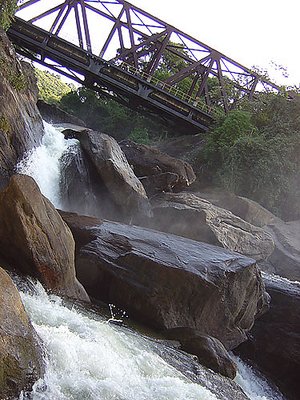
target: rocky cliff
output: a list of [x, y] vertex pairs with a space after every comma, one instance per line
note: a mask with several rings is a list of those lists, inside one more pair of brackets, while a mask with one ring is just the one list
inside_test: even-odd
[[0, 29], [0, 188], [4, 187], [7, 183], [9, 178], [12, 174], [16, 163], [28, 150], [39, 144], [43, 133], [43, 126], [41, 117], [36, 106], [37, 96], [37, 90], [36, 81], [33, 70], [29, 64], [22, 62], [17, 58], [13, 47], [3, 30]]

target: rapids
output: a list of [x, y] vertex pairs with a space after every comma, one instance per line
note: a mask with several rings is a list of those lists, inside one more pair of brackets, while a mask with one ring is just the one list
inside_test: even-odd
[[[215, 400], [220, 399], [208, 389], [191, 381], [160, 357], [155, 350], [156, 346], [162, 345], [130, 330], [109, 323], [107, 319], [89, 311], [84, 312], [82, 308], [65, 304], [63, 300], [56, 296], [47, 294], [40, 283], [35, 283], [33, 291], [29, 292], [24, 290], [20, 291], [21, 297], [29, 317], [43, 344], [46, 369], [45, 377], [35, 383], [32, 393], [21, 394], [19, 400], [31, 399], [36, 400], [147, 400]], [[278, 400], [283, 398], [268, 385], [267, 381], [258, 375], [248, 366], [236, 357], [239, 370], [236, 381], [251, 400]]]
[[[28, 314], [43, 344], [46, 373], [44, 378], [35, 383], [31, 394], [22, 393], [19, 399], [48, 400], [186, 400], [216, 400], [223, 397], [219, 397], [207, 388], [193, 382], [159, 356], [154, 350], [159, 344], [127, 329], [109, 323], [103, 317], [68, 306], [59, 297], [47, 294], [40, 284], [36, 283], [33, 293], [22, 289], [20, 293]], [[65, 140], [63, 135], [59, 130], [44, 122], [45, 132], [41, 146], [31, 151], [17, 166], [17, 172], [32, 176], [38, 184], [42, 192], [58, 209], [61, 205], [59, 186], [60, 178], [61, 158], [64, 153], [74, 147], [75, 140]], [[265, 380], [239, 359], [235, 358], [239, 371], [235, 380], [251, 400], [282, 400], [281, 395], [272, 389]]]

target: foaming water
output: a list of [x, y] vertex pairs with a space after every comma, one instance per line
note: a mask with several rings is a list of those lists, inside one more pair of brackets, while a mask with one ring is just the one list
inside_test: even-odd
[[60, 131], [44, 121], [44, 125], [45, 133], [42, 140], [42, 144], [28, 153], [26, 157], [17, 165], [17, 172], [31, 176], [37, 183], [43, 195], [49, 199], [54, 205], [57, 208], [61, 208], [59, 184], [60, 178], [60, 159], [63, 153], [68, 150], [69, 147], [78, 142], [74, 139], [66, 140]]
[[64, 306], [61, 299], [55, 296], [48, 296], [40, 284], [36, 284], [35, 294], [21, 293], [22, 300], [36, 330], [43, 342], [45, 350], [46, 372], [44, 379], [39, 381], [34, 385], [32, 396], [34, 400], [50, 399], [61, 400], [81, 400], [86, 399], [97, 400], [217, 400], [216, 396], [207, 389], [188, 380], [178, 371], [169, 365], [151, 349], [153, 343], [138, 335], [111, 325], [99, 317], [91, 318], [91, 315], [85, 315], [78, 311]]
[[284, 400], [284, 396], [278, 391], [273, 387], [271, 387], [267, 381], [262, 375], [257, 373], [253, 368], [244, 362], [238, 357], [231, 354], [232, 357], [237, 365], [238, 371], [235, 381], [243, 390], [246, 395], [252, 400]]

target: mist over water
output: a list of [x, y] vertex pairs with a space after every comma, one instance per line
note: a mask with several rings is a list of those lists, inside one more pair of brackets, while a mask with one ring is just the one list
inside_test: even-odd
[[49, 199], [56, 208], [61, 208], [60, 192], [59, 187], [61, 165], [60, 164], [60, 157], [70, 148], [78, 144], [78, 141], [74, 139], [66, 140], [60, 131], [44, 121], [45, 133], [42, 140], [42, 144], [28, 153], [26, 157], [17, 165], [17, 172], [31, 176], [37, 183], [43, 195]]
[[[37, 381], [29, 397], [21, 393], [20, 400], [28, 398], [35, 400], [217, 400], [216, 395], [200, 385], [192, 382], [162, 359], [153, 349], [157, 344], [139, 335], [110, 324], [99, 316], [93, 316], [65, 306], [60, 298], [52, 295], [48, 296], [41, 285], [37, 282], [34, 295], [21, 291], [21, 297], [30, 318], [43, 343], [45, 353], [46, 373], [44, 379]], [[66, 140], [59, 130], [44, 122], [45, 132], [41, 146], [31, 151], [24, 160], [17, 165], [17, 172], [29, 175], [34, 178], [43, 193], [57, 208], [61, 208], [60, 190], [61, 158], [65, 152], [72, 151], [79, 143], [75, 140]], [[282, 400], [282, 396], [271, 388], [266, 381], [256, 374], [252, 369], [237, 358], [235, 358], [239, 371], [235, 380], [243, 389], [250, 400]]]

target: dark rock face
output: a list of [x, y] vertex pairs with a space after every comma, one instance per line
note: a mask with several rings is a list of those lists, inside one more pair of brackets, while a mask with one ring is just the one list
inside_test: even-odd
[[33, 383], [43, 375], [44, 371], [44, 367], [42, 357], [42, 352], [37, 337], [25, 311], [19, 294], [11, 279], [4, 270], [0, 267], [0, 399], [7, 399], [17, 398], [22, 390], [30, 390]]
[[287, 223], [281, 222], [270, 225], [265, 228], [272, 236], [275, 244], [275, 249], [269, 258], [268, 261], [274, 273], [292, 280], [300, 281], [300, 221], [292, 221]]
[[203, 366], [184, 352], [180, 352], [169, 346], [165, 346], [161, 345], [152, 348], [160, 357], [179, 371], [190, 380], [208, 389], [220, 400], [250, 400], [243, 391], [234, 381], [223, 376]]
[[159, 151], [166, 153], [172, 157], [182, 159], [192, 163], [194, 158], [201, 148], [205, 142], [202, 133], [197, 135], [186, 135], [178, 137], [173, 139], [169, 139], [165, 141], [158, 144]]
[[185, 193], [167, 193], [155, 197], [152, 201], [153, 218], [149, 222], [152, 228], [212, 244], [221, 246], [240, 253], [258, 260], [265, 260], [273, 252], [274, 248], [273, 240], [270, 234], [262, 229], [250, 224], [226, 210], [215, 206], [206, 200], [204, 200], [191, 193], [183, 192]]
[[89, 130], [85, 130], [78, 132], [74, 131], [74, 135], [79, 141], [86, 155], [88, 156], [96, 171], [105, 185], [114, 201], [124, 215], [126, 215], [129, 221], [133, 216], [138, 215], [146, 217], [150, 216], [150, 205], [144, 187], [135, 175], [127, 161], [125, 156], [115, 139], [105, 134]]
[[41, 117], [36, 106], [37, 94], [36, 82], [32, 68], [27, 63], [21, 63], [16, 57], [14, 49], [4, 32], [0, 28], [0, 189], [4, 187], [8, 182], [10, 177], [13, 173], [17, 161], [21, 159], [26, 152], [39, 144], [43, 135], [43, 126]]
[[37, 106], [44, 120], [49, 123], [53, 124], [68, 123], [78, 125], [84, 127], [86, 126], [85, 122], [75, 116], [72, 115], [64, 111], [55, 105], [53, 104], [49, 104], [45, 102], [42, 100], [38, 100], [37, 102]]
[[141, 179], [147, 177], [155, 177], [167, 173], [175, 174], [178, 179], [167, 179], [164, 186], [162, 184], [163, 182], [160, 177], [160, 185], [155, 186], [155, 179], [153, 179], [153, 185], [150, 186], [148, 181], [148, 190], [149, 194], [152, 194], [163, 191], [170, 191], [170, 189], [174, 189], [176, 191], [181, 190], [185, 188], [195, 181], [196, 177], [192, 167], [186, 162], [172, 157], [152, 147], [135, 143], [129, 140], [125, 140], [119, 143], [130, 165], [132, 165], [135, 174]]
[[78, 213], [84, 215], [95, 216], [101, 218], [106, 218], [112, 220], [121, 220], [122, 216], [119, 209], [115, 206], [114, 202], [105, 186], [91, 164], [89, 160], [85, 155], [79, 144], [75, 144], [61, 157], [61, 167], [60, 192], [61, 197], [62, 209]]
[[182, 350], [193, 354], [197, 356], [200, 363], [214, 371], [232, 379], [235, 378], [237, 371], [237, 367], [222, 343], [217, 339], [200, 333], [193, 329], [187, 328], [174, 328], [166, 332], [166, 336], [170, 339], [174, 339], [180, 342]]
[[267, 376], [272, 380], [287, 397], [290, 400], [299, 400], [300, 353], [300, 284], [289, 281], [281, 278], [264, 275], [264, 280], [267, 290], [271, 297], [271, 307], [269, 311], [259, 319], [256, 322], [249, 334], [249, 340], [238, 347], [237, 352], [244, 358], [249, 360], [253, 363]]
[[59, 215], [54, 207], [41, 193], [37, 185], [33, 179], [24, 175], [14, 175], [11, 179], [9, 185], [0, 194], [0, 255], [12, 266], [21, 272], [38, 278], [46, 288], [63, 295], [83, 300], [88, 300], [87, 294], [75, 277], [74, 258], [75, 245], [71, 232]]
[[193, 328], [204, 334], [216, 337], [230, 350], [246, 339], [246, 332], [252, 327], [255, 317], [267, 308], [267, 298], [260, 275], [254, 260], [221, 248], [183, 238], [133, 226], [97, 220], [93, 218], [81, 217], [74, 214], [62, 213], [63, 217], [71, 229], [76, 242], [76, 267], [78, 276], [89, 294], [93, 297], [108, 303], [112, 303], [128, 311], [129, 315], [155, 328], [168, 329], [183, 326]]

